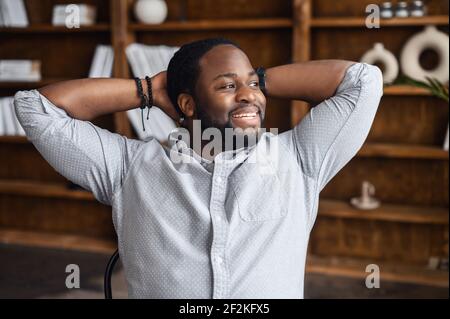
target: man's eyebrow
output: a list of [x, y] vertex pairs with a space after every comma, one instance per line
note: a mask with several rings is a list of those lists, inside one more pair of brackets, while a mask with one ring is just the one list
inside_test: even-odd
[[[223, 73], [225, 74], [221, 74], [215, 77], [213, 80], [214, 81], [220, 78], [225, 77], [229, 77], [233, 78], [237, 77], [237, 74], [235, 73]], [[256, 73], [254, 69], [252, 72], [251, 70], [248, 74], [249, 77], [255, 75]]]

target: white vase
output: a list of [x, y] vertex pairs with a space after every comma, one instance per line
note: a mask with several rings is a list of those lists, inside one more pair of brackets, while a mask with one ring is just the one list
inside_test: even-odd
[[138, 0], [135, 4], [134, 11], [135, 15], [139, 22], [147, 24], [157, 24], [161, 23], [166, 19], [168, 10], [166, 2], [163, 0]]
[[386, 84], [392, 83], [397, 77], [399, 72], [399, 65], [397, 60], [394, 54], [388, 50], [383, 47], [385, 46], [381, 43], [375, 43], [373, 48], [365, 53], [360, 60], [360, 62], [371, 64], [378, 62], [382, 63], [384, 67], [383, 74], [383, 82]]

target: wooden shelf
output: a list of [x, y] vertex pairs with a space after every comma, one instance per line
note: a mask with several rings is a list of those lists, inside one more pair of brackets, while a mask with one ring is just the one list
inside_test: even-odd
[[423, 88], [415, 87], [407, 85], [391, 85], [389, 86], [385, 86], [384, 89], [384, 95], [399, 96], [432, 96], [432, 93], [428, 90]]
[[46, 248], [70, 250], [99, 253], [111, 255], [117, 248], [116, 242], [112, 240], [93, 238], [85, 236], [81, 236], [64, 234], [57, 234], [40, 232], [24, 231], [10, 229], [0, 228], [0, 243], [3, 244], [19, 245], [24, 246]]
[[64, 199], [81, 200], [96, 201], [92, 193], [84, 190], [72, 190], [68, 188], [67, 184], [53, 183], [48, 183], [35, 181], [13, 180], [0, 179], [0, 194], [6, 194], [39, 197], [61, 198]]
[[429, 269], [425, 266], [404, 264], [399, 263], [344, 257], [321, 257], [308, 254], [306, 268], [306, 272], [312, 274], [318, 274], [332, 276], [339, 276], [362, 279], [363, 280], [367, 277], [366, 266], [372, 264], [377, 264], [380, 268], [382, 280], [394, 282], [409, 283], [434, 286], [439, 287], [449, 287], [449, 272], [444, 270], [435, 270]]
[[[436, 25], [443, 26], [448, 25], [448, 21], [449, 17], [446, 15], [438, 16], [431, 16], [420, 18], [404, 18], [382, 19], [380, 21], [380, 25], [385, 27], [406, 26], [415, 26]], [[331, 28], [354, 27], [366, 27], [366, 17], [328, 17], [326, 18], [313, 18], [311, 21], [311, 26], [317, 28]]]
[[440, 148], [436, 146], [413, 145], [403, 144], [374, 143], [366, 143], [357, 154], [358, 157], [371, 157], [394, 158], [428, 159], [445, 160], [449, 160], [449, 152]]
[[129, 25], [129, 30], [134, 31], [188, 31], [211, 30], [252, 29], [293, 28], [293, 23], [291, 19], [283, 18], [270, 18], [268, 19], [258, 19], [236, 20], [231, 19], [213, 20], [205, 20], [178, 22], [165, 22], [161, 24], [152, 25], [150, 24], [139, 24], [135, 23]]
[[17, 34], [22, 33], [67, 33], [90, 32], [103, 32], [110, 31], [110, 24], [99, 24], [87, 26], [80, 26], [80, 28], [68, 28], [64, 26], [54, 26], [51, 24], [35, 24], [27, 27], [0, 27], [0, 33], [13, 33]]
[[62, 81], [66, 80], [70, 80], [70, 78], [45, 78], [40, 81], [31, 82], [17, 81], [0, 81], [0, 89], [32, 89], [39, 88], [46, 85], [53, 83]]
[[18, 143], [23, 144], [30, 143], [27, 138], [26, 136], [0, 136], [0, 143]]
[[377, 220], [382, 221], [407, 223], [448, 225], [449, 221], [449, 208], [419, 206], [399, 205], [381, 203], [383, 204], [378, 208], [373, 210], [362, 210], [355, 208], [348, 203], [343, 201], [327, 199], [321, 199], [319, 202], [318, 217], [322, 216], [349, 219]]

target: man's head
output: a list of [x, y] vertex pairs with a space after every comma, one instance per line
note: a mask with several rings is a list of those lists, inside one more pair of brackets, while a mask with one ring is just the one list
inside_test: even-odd
[[180, 114], [189, 123], [196, 119], [201, 120], [202, 130], [214, 126], [223, 132], [226, 128], [259, 128], [263, 126], [266, 104], [266, 99], [259, 87], [258, 78], [248, 58], [238, 45], [228, 40], [220, 38], [202, 40], [183, 45], [175, 54], [169, 64], [167, 71], [167, 89], [170, 100]]

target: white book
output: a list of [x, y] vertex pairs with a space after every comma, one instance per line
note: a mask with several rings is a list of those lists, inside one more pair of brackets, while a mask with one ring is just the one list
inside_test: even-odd
[[9, 104], [7, 100], [8, 99], [3, 98], [2, 101], [2, 107], [4, 116], [5, 134], [6, 135], [15, 135], [16, 133], [16, 128], [14, 123], [15, 119], [14, 120], [15, 114], [13, 114], [13, 109]]
[[2, 5], [3, 0], [0, 0], [0, 27], [1, 27], [5, 26], [4, 22]]
[[443, 146], [443, 149], [447, 151], [449, 151], [449, 126], [448, 126], [445, 139]]
[[4, 112], [3, 100], [4, 99], [0, 98], [0, 136], [6, 135], [6, 132], [4, 120], [6, 112], [5, 110]]
[[0, 82], [34, 82], [41, 81], [41, 74], [35, 72], [35, 73], [24, 75], [11, 75], [7, 74], [3, 75], [0, 75]]
[[112, 47], [108, 45], [107, 50], [107, 54], [103, 72], [102, 75], [104, 77], [111, 77], [112, 75], [114, 60], [114, 52]]
[[36, 69], [40, 68], [40, 62], [35, 60], [22, 60], [12, 59], [9, 59], [5, 60], [0, 60], [0, 73], [6, 72], [11, 73], [29, 73]]
[[10, 21], [9, 26], [14, 27], [26, 27], [28, 24], [26, 17], [26, 12], [22, 0], [4, 0], [6, 5], [7, 14], [9, 18]]
[[[96, 18], [96, 9], [93, 5], [79, 4], [74, 4], [78, 6], [79, 14], [79, 21], [80, 25], [91, 25], [95, 24]], [[66, 18], [72, 15], [75, 11], [69, 9], [65, 10], [70, 4], [65, 5], [61, 4], [59, 5], [54, 5], [53, 9], [52, 20], [52, 24], [56, 26], [66, 26]]]
[[13, 26], [16, 27], [27, 27], [28, 25], [27, 13], [25, 7], [23, 0], [6, 0], [11, 3], [12, 13]]
[[7, 5], [5, 0], [0, 0], [1, 2], [1, 11], [3, 19], [4, 26], [5, 26], [9, 27], [11, 23], [7, 8]]
[[105, 49], [103, 45], [97, 45], [94, 55], [93, 62], [92, 61], [89, 77], [101, 77], [102, 67], [104, 59], [105, 53]]

